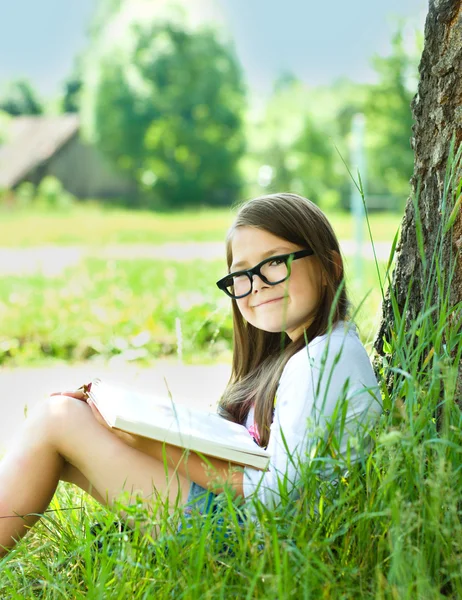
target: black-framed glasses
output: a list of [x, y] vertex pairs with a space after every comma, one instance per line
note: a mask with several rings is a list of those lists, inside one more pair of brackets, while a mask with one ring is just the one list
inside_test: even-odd
[[250, 269], [231, 273], [218, 281], [217, 286], [229, 296], [234, 299], [242, 298], [250, 294], [253, 288], [253, 276], [257, 275], [261, 278], [263, 282], [269, 285], [276, 285], [288, 279], [291, 272], [291, 264], [294, 260], [312, 255], [315, 253], [310, 247], [306, 249], [286, 254], [269, 257]]

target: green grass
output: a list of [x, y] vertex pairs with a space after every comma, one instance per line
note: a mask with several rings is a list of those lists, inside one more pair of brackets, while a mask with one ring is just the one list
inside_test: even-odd
[[[168, 536], [169, 521], [161, 520], [164, 533], [161, 542], [155, 543], [136, 528], [133, 537], [108, 529], [115, 516], [63, 483], [44, 518], [10, 555], [0, 561], [0, 597], [7, 599], [109, 598], [121, 599], [284, 598], [404, 599], [462, 598], [462, 466], [462, 414], [456, 402], [455, 379], [462, 355], [462, 333], [458, 327], [462, 306], [449, 307], [450, 273], [426, 272], [426, 303], [418, 318], [408, 328], [393, 296], [394, 315], [385, 356], [378, 367], [384, 404], [383, 414], [373, 433], [373, 447], [355, 464], [337, 454], [335, 433], [317, 441], [310, 463], [303, 466], [301, 498], [296, 502], [284, 502], [272, 512], [257, 505], [260, 527], [248, 522], [242, 529], [236, 525], [236, 509], [227, 493], [222, 499], [228, 505], [221, 528], [210, 518], [203, 524], [193, 518], [186, 537]], [[80, 318], [79, 327], [97, 327], [86, 322], [93, 304], [99, 307], [102, 325], [111, 328], [142, 290], [150, 289], [137, 306], [139, 312], [164, 291], [153, 287], [165, 274], [165, 266], [137, 262], [130, 266], [118, 261], [109, 266], [91, 260], [54, 284], [58, 299], [46, 298], [55, 311], [63, 304], [61, 319], [68, 328]], [[173, 289], [196, 290], [201, 294], [206, 288], [193, 273], [187, 283], [179, 282], [181, 266], [177, 266], [166, 297], [176, 309]], [[23, 310], [30, 310], [26, 300], [46, 294], [45, 285], [26, 277], [23, 289], [17, 288]], [[99, 552], [88, 528], [97, 520], [108, 528], [99, 538], [102, 548]], [[137, 504], [127, 507], [137, 524], [150, 518]], [[129, 321], [136, 316], [126, 313], [122, 335], [130, 337]], [[378, 287], [372, 268], [366, 267], [366, 280]], [[222, 551], [224, 526], [232, 553]], [[148, 310], [139, 317], [139, 326], [145, 329]], [[11, 315], [2, 314], [2, 325], [10, 327]], [[2, 298], [14, 280], [3, 281]], [[435, 255], [442, 265], [443, 247], [437, 247]], [[36, 314], [38, 328], [45, 311]], [[364, 310], [364, 319], [370, 318], [372, 309]], [[111, 303], [101, 299], [110, 291]], [[326, 466], [337, 483], [326, 476]], [[370, 285], [354, 291], [358, 296]], [[19, 322], [21, 311], [18, 307], [15, 321]], [[213, 292], [206, 300], [214, 304]]]
[[[158, 213], [106, 207], [97, 203], [89, 202], [75, 205], [67, 210], [37, 210], [33, 206], [20, 210], [8, 210], [4, 207], [0, 207], [0, 246], [17, 247], [25, 247], [54, 244], [61, 245], [93, 245], [137, 243], [159, 244], [169, 242], [196, 241], [223, 241], [227, 229], [231, 223], [234, 212], [230, 209], [207, 209], [168, 213]], [[401, 221], [401, 216], [394, 213], [374, 213], [370, 219], [375, 241], [391, 241]], [[354, 237], [353, 221], [349, 213], [329, 213], [329, 217], [339, 238], [348, 239]], [[364, 235], [368, 234], [364, 224]]]
[[63, 360], [83, 360], [95, 355], [107, 357], [120, 355], [127, 360], [151, 362], [155, 357], [176, 355], [180, 344], [184, 359], [198, 358], [197, 350], [202, 351], [202, 358], [214, 359], [228, 351], [231, 334], [231, 323], [226, 299], [214, 284], [223, 269], [221, 261], [186, 263], [173, 263], [143, 259], [110, 261], [88, 258], [75, 267], [68, 268], [60, 277], [45, 279], [41, 275], [0, 278], [0, 297], [5, 300], [0, 305], [3, 327], [0, 345], [0, 355], [6, 362], [24, 365], [47, 356]]
[[[67, 268], [59, 277], [45, 278], [41, 275], [0, 277], [0, 317], [3, 325], [0, 337], [0, 363], [17, 366], [43, 363], [44, 358], [68, 361], [81, 361], [97, 355], [107, 359], [117, 354], [125, 360], [148, 364], [157, 358], [179, 355], [186, 362], [206, 362], [230, 359], [232, 332], [232, 323], [229, 300], [214, 284], [224, 273], [224, 261], [194, 261], [182, 263], [143, 259], [119, 260], [106, 260], [87, 258], [77, 266]], [[358, 316], [363, 342], [367, 344], [377, 324], [380, 296], [376, 280], [375, 265], [370, 261], [365, 261], [364, 282], [360, 285], [352, 282], [352, 299], [355, 304], [360, 304], [366, 292], [372, 290]]]

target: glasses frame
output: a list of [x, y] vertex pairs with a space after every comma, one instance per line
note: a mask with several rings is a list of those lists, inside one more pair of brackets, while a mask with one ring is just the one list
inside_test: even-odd
[[[313, 255], [314, 251], [310, 248], [286, 254], [272, 256], [265, 259], [252, 268], [251, 269], [238, 271], [231, 273], [216, 282], [217, 287], [233, 299], [241, 299], [252, 293], [253, 289], [253, 276], [258, 275], [262, 281], [268, 285], [274, 286], [287, 280], [290, 276], [291, 272], [290, 265], [295, 260]], [[281, 259], [284, 260], [288, 270], [287, 276], [276, 282], [270, 282], [261, 272], [261, 268], [266, 264], [272, 261]], [[250, 288], [249, 292], [237, 296], [230, 293], [227, 289], [226, 281], [238, 275], [246, 275], [250, 282]]]

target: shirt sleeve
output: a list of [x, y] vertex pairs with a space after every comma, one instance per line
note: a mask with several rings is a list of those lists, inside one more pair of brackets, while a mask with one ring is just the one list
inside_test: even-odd
[[308, 346], [290, 359], [285, 367], [278, 386], [275, 414], [270, 430], [268, 449], [271, 457], [268, 470], [263, 472], [249, 467], [244, 468], [243, 490], [245, 498], [256, 497], [265, 505], [270, 508], [278, 504], [283, 496], [294, 497], [300, 477], [300, 465], [309, 460], [311, 449], [326, 429], [327, 422], [334, 413], [339, 400], [349, 395], [345, 422], [351, 426], [345, 429], [341, 443], [341, 453], [347, 450], [347, 439], [352, 431], [351, 425], [357, 425], [366, 414], [370, 414], [371, 402], [376, 405], [372, 412], [378, 412], [380, 408], [377, 399], [378, 386], [367, 353], [358, 338], [359, 350], [355, 344], [345, 348], [337, 339], [334, 343], [314, 345], [312, 349]]

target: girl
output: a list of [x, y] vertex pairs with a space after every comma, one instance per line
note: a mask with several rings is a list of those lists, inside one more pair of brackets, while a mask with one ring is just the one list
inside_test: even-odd
[[207, 464], [196, 454], [151, 440], [109, 430], [94, 406], [86, 402], [83, 391], [56, 393], [38, 405], [25, 422], [20, 436], [0, 464], [0, 515], [10, 517], [0, 519], [0, 552], [6, 552], [31, 527], [48, 505], [60, 480], [74, 483], [110, 509], [122, 493], [142, 499], [149, 506], [155, 498], [172, 502], [177, 499], [203, 511], [209, 511], [214, 497], [226, 488], [231, 488], [237, 501], [258, 499], [270, 508], [276, 506], [284, 488], [290, 500], [296, 497], [300, 486], [300, 468], [309, 458], [320, 432], [326, 432], [340, 400], [347, 400], [338, 452], [352, 456], [355, 445], [347, 441], [380, 412], [378, 386], [367, 354], [348, 315], [349, 308], [338, 241], [326, 217], [315, 204], [295, 194], [276, 194], [257, 198], [243, 205], [226, 238], [228, 273], [217, 284], [231, 299], [233, 313], [234, 349], [231, 378], [219, 404], [219, 412], [225, 418], [244, 424], [257, 442], [268, 449], [272, 457], [267, 471], [241, 467], [209, 456]]

